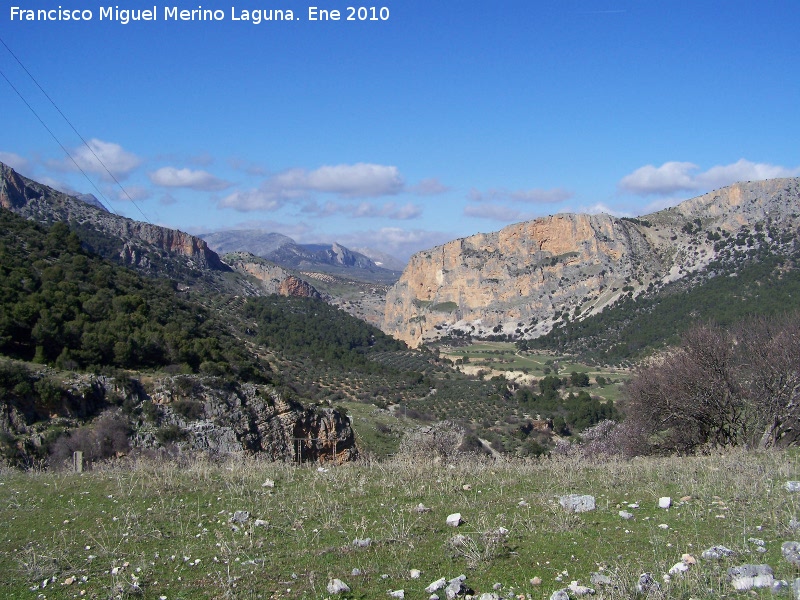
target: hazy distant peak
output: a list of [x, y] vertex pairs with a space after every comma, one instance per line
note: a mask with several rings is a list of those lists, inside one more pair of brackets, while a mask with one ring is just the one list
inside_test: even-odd
[[85, 194], [80, 194], [73, 196], [76, 198], [90, 205], [105, 211], [110, 212], [105, 205], [92, 194], [90, 192]]

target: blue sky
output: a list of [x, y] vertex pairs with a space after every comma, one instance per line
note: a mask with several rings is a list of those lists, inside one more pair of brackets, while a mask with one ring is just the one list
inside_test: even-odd
[[[445, 2], [384, 0], [389, 20], [346, 22], [348, 2], [310, 1], [116, 4], [121, 8], [156, 7], [157, 21], [124, 24], [99, 19], [101, 0], [13, 2], [0, 8], [0, 36], [123, 186], [118, 187], [5, 47], [0, 46], [0, 69], [58, 138], [53, 139], [4, 78], [0, 78], [0, 158], [26, 175], [63, 189], [98, 194], [118, 213], [195, 233], [232, 228], [257, 228], [283, 233], [303, 242], [337, 241], [351, 247], [369, 246], [400, 256], [459, 237], [558, 212], [607, 212], [619, 215], [640, 215], [738, 180], [800, 175], [800, 36], [800, 4], [795, 0], [755, 2], [588, 0]], [[92, 11], [92, 21], [11, 21], [10, 4], [33, 10], [62, 7]], [[231, 12], [266, 8], [293, 10], [296, 21], [233, 22]], [[164, 21], [164, 8], [222, 10], [221, 21]], [[342, 21], [310, 22], [308, 6], [342, 10]], [[58, 144], [62, 144], [93, 181], [87, 182]]]

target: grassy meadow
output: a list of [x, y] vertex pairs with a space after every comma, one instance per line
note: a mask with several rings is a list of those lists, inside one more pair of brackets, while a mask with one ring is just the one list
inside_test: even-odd
[[[781, 557], [780, 544], [800, 537], [793, 526], [800, 515], [800, 495], [786, 491], [785, 482], [800, 479], [800, 460], [796, 452], [747, 452], [738, 450], [704, 456], [593, 462], [579, 456], [507, 461], [468, 457], [444, 464], [421, 456], [326, 467], [265, 462], [246, 456], [215, 462], [201, 456], [166, 460], [127, 457], [83, 473], [3, 471], [0, 480], [0, 598], [140, 598], [173, 600], [200, 598], [327, 598], [327, 581], [338, 577], [352, 588], [347, 598], [386, 598], [389, 591], [404, 590], [406, 598], [429, 598], [424, 588], [437, 579], [466, 575], [466, 583], [478, 596], [500, 583], [500, 597], [543, 599], [574, 581], [596, 588], [598, 598], [636, 598], [635, 584], [641, 572], [651, 572], [662, 587], [648, 598], [704, 599], [740, 596], [726, 580], [727, 567], [748, 563], [772, 565], [777, 579], [793, 580], [800, 573]], [[566, 513], [557, 502], [560, 495], [593, 494], [598, 508], [582, 514]], [[687, 552], [698, 563], [666, 584], [662, 577]], [[702, 550], [720, 544], [737, 552], [736, 557], [715, 561], [700, 559]], [[592, 572], [606, 573], [614, 583], [610, 586], [589, 584]], [[448, 515], [459, 511], [465, 521], [457, 530], [445, 524]], [[662, 496], [673, 498], [670, 510], [657, 508]], [[231, 522], [236, 511], [248, 511], [249, 518]], [[771, 598], [770, 590], [758, 590], [752, 595]], [[634, 514], [631, 520], [620, 518], [620, 509]], [[368, 538], [372, 541], [363, 548], [352, 543]], [[764, 541], [765, 552], [759, 552], [755, 539]], [[411, 569], [422, 571], [420, 578], [411, 577]], [[417, 512], [419, 503], [431, 510]]]

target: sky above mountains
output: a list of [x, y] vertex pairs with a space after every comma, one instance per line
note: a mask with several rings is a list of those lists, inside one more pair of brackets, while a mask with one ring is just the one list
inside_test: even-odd
[[[35, 20], [20, 20], [8, 5], [0, 9], [0, 112], [3, 116], [0, 159], [30, 177], [66, 191], [93, 193], [118, 214], [195, 233], [234, 228], [259, 228], [288, 235], [300, 242], [336, 242], [355, 247], [370, 246], [401, 257], [452, 239], [557, 212], [598, 212], [638, 216], [736, 181], [800, 175], [800, 79], [794, 74], [800, 61], [800, 2], [788, 1], [502, 0], [497, 2], [390, 0], [372, 10], [349, 12], [347, 3], [310, 3], [154, 4], [156, 20], [123, 23], [102, 16], [99, 0], [72, 3], [39, 1], [19, 8], [80, 10], [92, 20]], [[254, 22], [252, 10], [292, 10], [294, 20]], [[174, 20], [174, 8], [212, 10], [216, 19]], [[309, 21], [310, 6], [342, 12], [340, 21]]]

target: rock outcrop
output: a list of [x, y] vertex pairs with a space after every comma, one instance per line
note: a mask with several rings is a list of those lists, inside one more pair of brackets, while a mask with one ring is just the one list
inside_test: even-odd
[[285, 296], [295, 296], [322, 299], [320, 293], [308, 282], [293, 275], [281, 267], [252, 254], [245, 252], [238, 252], [224, 255], [223, 259], [231, 268], [240, 273], [251, 276], [258, 280], [265, 294], [277, 294]]
[[189, 268], [223, 270], [228, 269], [202, 239], [184, 232], [130, 219], [114, 214], [87, 202], [21, 176], [5, 164], [0, 163], [0, 206], [33, 220], [46, 224], [63, 221], [80, 235], [90, 231], [95, 236], [99, 234], [106, 236], [106, 242], [98, 243], [94, 249], [108, 258], [114, 258], [126, 265], [146, 269], [155, 268], [153, 257], [165, 255], [179, 259]]
[[[271, 387], [252, 384], [242, 384], [233, 388], [218, 387], [213, 381], [195, 377], [184, 377], [163, 380], [151, 395], [151, 399], [159, 408], [158, 426], [177, 425], [188, 434], [185, 444], [192, 449], [226, 453], [244, 451], [264, 454], [275, 460], [333, 462], [338, 464], [356, 459], [358, 453], [353, 432], [348, 418], [332, 408], [310, 409], [284, 398]], [[142, 445], [152, 445], [156, 438], [157, 427], [141, 427], [135, 442]], [[198, 408], [196, 414], [186, 410], [186, 402], [195, 403]]]
[[761, 226], [762, 237], [741, 243], [786, 244], [786, 233], [794, 240], [800, 220], [800, 178], [741, 183], [680, 203], [676, 207], [635, 219], [622, 219], [606, 215], [560, 214], [512, 225], [497, 232], [473, 235], [414, 255], [399, 280], [387, 294], [382, 330], [414, 346], [448, 335], [470, 335], [480, 337], [502, 334], [518, 338], [535, 338], [548, 332], [556, 321], [563, 318], [578, 319], [600, 311], [626, 293], [635, 295], [705, 268], [720, 255], [719, 239], [731, 238]]
[[309, 408], [283, 397], [271, 386], [245, 383], [236, 385], [211, 378], [190, 375], [160, 378], [144, 387], [135, 379], [118, 380], [112, 377], [77, 374], [66, 376], [45, 368], [29, 375], [32, 383], [0, 404], [0, 455], [12, 465], [29, 466], [47, 455], [47, 446], [55, 440], [54, 433], [65, 433], [92, 426], [98, 417], [122, 406], [124, 413], [116, 413], [130, 433], [130, 447], [135, 448], [152, 448], [172, 443], [184, 449], [222, 454], [247, 452], [265, 455], [274, 460], [305, 462], [312, 461], [342, 463], [357, 458], [358, 452], [349, 418], [332, 408]]

